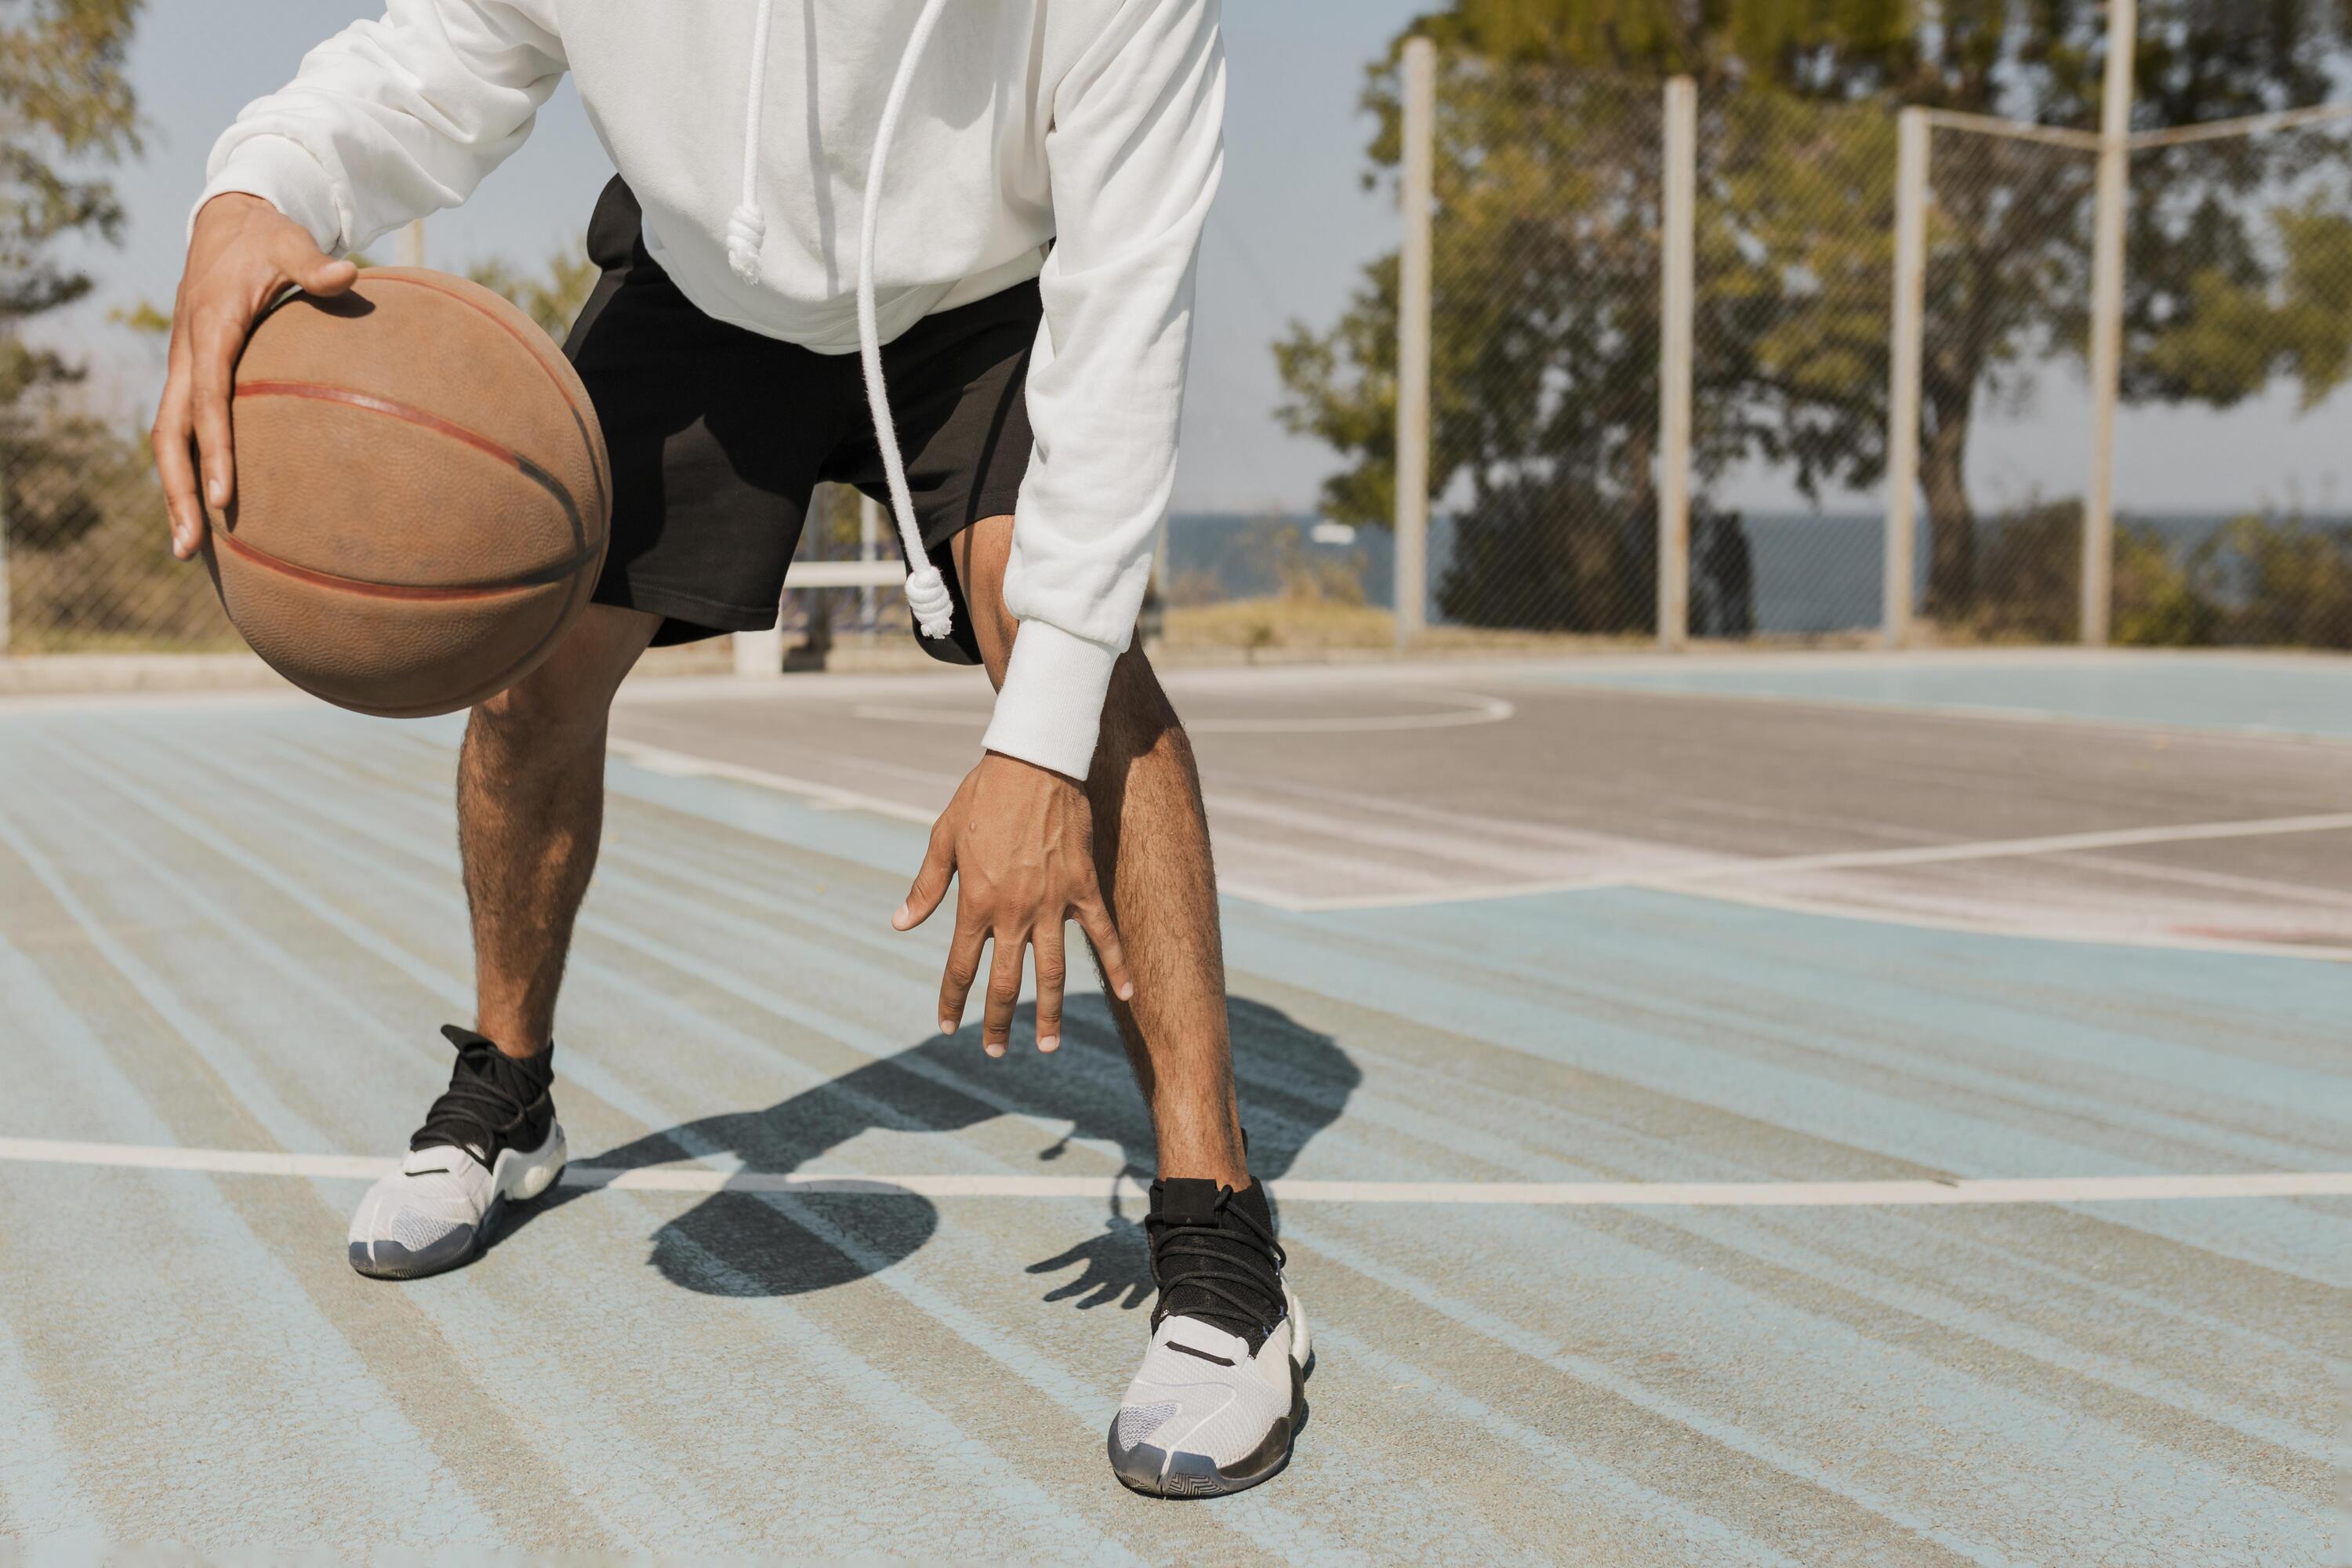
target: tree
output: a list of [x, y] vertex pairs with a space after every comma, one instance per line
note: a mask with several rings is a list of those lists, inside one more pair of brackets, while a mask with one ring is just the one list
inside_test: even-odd
[[59, 261], [52, 247], [64, 235], [89, 235], [113, 244], [121, 239], [125, 216], [110, 182], [89, 169], [139, 150], [135, 101], [123, 72], [124, 54], [142, 0], [0, 0], [0, 330], [11, 352], [0, 394], [66, 369], [52, 363], [35, 370], [16, 336], [20, 322], [82, 298], [93, 285], [89, 275]]
[[[1376, 178], [1401, 154], [1397, 67], [1405, 36], [1440, 43], [1433, 488], [1469, 481], [1474, 531], [1496, 510], [1556, 530], [1645, 528], [1656, 395], [1657, 86], [1666, 75], [1694, 74], [1703, 106], [1695, 469], [1699, 527], [1708, 524], [1706, 486], [1742, 458], [1788, 462], [1807, 493], [1882, 479], [1895, 104], [1913, 102], [2077, 128], [2095, 124], [2105, 17], [2091, 0], [1955, 0], [1929, 10], [1897, 0], [1846, 0], [1811, 8], [1643, 0], [1459, 0], [1413, 24], [1370, 74], [1365, 101], [1381, 123], [1369, 153]], [[2091, 159], [2072, 150], [1985, 137], [1937, 136], [1924, 368], [1922, 478], [1931, 531], [1929, 609], [1959, 614], [1979, 591], [1966, 455], [1978, 413], [2030, 394], [2033, 362], [2086, 346]], [[2314, 207], [2298, 240], [2306, 285], [2283, 286], [2252, 198], [2320, 157], [2271, 142], [2217, 143], [2137, 162], [2126, 394], [2159, 399], [2212, 395], [2189, 370], [2226, 307], [2263, 312], [2309, 392], [2352, 360], [2325, 328], [2343, 325], [2331, 209]], [[2157, 0], [2137, 39], [2138, 123], [2175, 125], [2319, 100], [2344, 60], [2344, 14], [2312, 0], [2284, 0], [2254, 13], [2206, 0]], [[1329, 331], [1297, 325], [1275, 352], [1289, 394], [1285, 418], [1356, 459], [1326, 486], [1325, 508], [1351, 522], [1385, 521], [1393, 488], [1395, 263], [1384, 258]], [[2192, 214], [2180, 212], [2185, 169], [2212, 198]], [[1647, 552], [1569, 550], [1571, 560], [1630, 563]], [[1641, 597], [1630, 564], [1598, 566], [1621, 574], [1617, 600]]]
[[0, 0], [0, 513], [18, 530], [60, 537], [89, 523], [95, 507], [72, 482], [89, 422], [64, 414], [47, 395], [79, 378], [83, 368], [55, 349], [28, 345], [23, 332], [28, 321], [84, 298], [94, 285], [88, 272], [60, 258], [58, 242], [72, 236], [119, 243], [126, 219], [103, 166], [140, 149], [135, 102], [122, 66], [142, 0]]

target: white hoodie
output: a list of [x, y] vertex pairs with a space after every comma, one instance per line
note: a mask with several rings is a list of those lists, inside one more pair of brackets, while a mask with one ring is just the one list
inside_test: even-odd
[[[259, 195], [301, 224], [331, 252], [350, 252], [415, 216], [460, 204], [527, 137], [537, 110], [569, 68], [600, 141], [644, 207], [646, 247], [692, 302], [710, 316], [828, 354], [860, 349], [858, 287], [868, 272], [875, 349], [928, 315], [1037, 277], [1045, 310], [1026, 385], [1035, 450], [1019, 498], [1005, 598], [1023, 627], [984, 745], [1076, 777], [1087, 773], [1112, 665], [1129, 641], [1171, 484], [1200, 232], [1221, 174], [1224, 65], [1214, 0], [391, 0], [382, 20], [358, 22], [307, 56], [291, 85], [247, 107], [213, 151], [204, 201], [227, 191]], [[897, 82], [904, 101], [887, 136], [884, 110]]]

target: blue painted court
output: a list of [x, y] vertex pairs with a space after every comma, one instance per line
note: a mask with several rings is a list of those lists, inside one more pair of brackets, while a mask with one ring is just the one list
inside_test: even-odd
[[557, 1088], [576, 1171], [471, 1268], [410, 1286], [362, 1280], [343, 1261], [347, 1209], [447, 1075], [436, 1026], [471, 1007], [449, 784], [457, 722], [372, 722], [273, 694], [0, 705], [0, 1535], [31, 1542], [1026, 1561], [2150, 1565], [2332, 1564], [2352, 1235], [2352, 666], [2317, 659], [1995, 658], [1191, 670], [1170, 684], [1198, 740], [1219, 852], [1243, 1110], [1318, 1338], [1309, 1423], [1284, 1477], [1213, 1505], [1149, 1503], [1112, 1483], [1101, 1436], [1143, 1341], [1150, 1289], [1137, 1196], [1151, 1142], [1104, 1010], [1079, 1000], [1056, 1058], [929, 1032], [942, 938], [889, 931], [929, 820], [977, 745], [985, 693], [949, 676], [638, 682], [616, 713], [608, 838], [565, 994]]

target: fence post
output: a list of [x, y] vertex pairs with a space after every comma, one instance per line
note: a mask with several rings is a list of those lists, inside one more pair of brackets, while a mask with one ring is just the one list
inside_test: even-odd
[[1916, 506], [1924, 318], [1924, 294], [1931, 123], [1927, 109], [1915, 106], [1901, 109], [1898, 118], [1896, 200], [1886, 475], [1887, 494], [1882, 637], [1888, 647], [1904, 647], [1911, 635], [1916, 576]]
[[[859, 494], [859, 558], [862, 563], [877, 560], [880, 531], [880, 505], [872, 496]], [[875, 587], [868, 585], [859, 589], [861, 622], [864, 629], [870, 634], [876, 630], [877, 612], [877, 596]]]
[[2129, 124], [2132, 106], [2136, 18], [2136, 0], [2108, 0], [2108, 26], [2095, 198], [2090, 387], [2093, 403], [2090, 466], [2083, 511], [2080, 638], [2084, 646], [2103, 647], [2109, 638], [2113, 550], [2113, 440], [2119, 377]]
[[1694, 78], [1680, 75], [1665, 82], [1664, 103], [1663, 236], [1660, 349], [1660, 467], [1657, 488], [1657, 638], [1663, 649], [1679, 649], [1687, 642], [1689, 601], [1689, 473], [1692, 429], [1693, 325], [1695, 293], [1696, 122], [1696, 89]]
[[1407, 41], [1403, 53], [1404, 81], [1399, 321], [1394, 541], [1394, 618], [1397, 647], [1406, 647], [1423, 629], [1427, 585], [1426, 541], [1430, 507], [1432, 263], [1436, 54], [1433, 41], [1418, 37]]

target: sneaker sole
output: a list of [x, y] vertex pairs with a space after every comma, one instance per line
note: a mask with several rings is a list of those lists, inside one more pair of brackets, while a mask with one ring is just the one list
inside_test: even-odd
[[568, 1163], [568, 1151], [560, 1123], [552, 1124], [550, 1138], [539, 1150], [524, 1152], [509, 1149], [501, 1152], [494, 1175], [495, 1194], [481, 1220], [466, 1233], [466, 1244], [446, 1254], [413, 1253], [391, 1239], [347, 1244], [347, 1257], [352, 1269], [365, 1278], [405, 1281], [429, 1277], [467, 1265], [481, 1255], [509, 1203], [522, 1205], [536, 1199], [553, 1184]]

